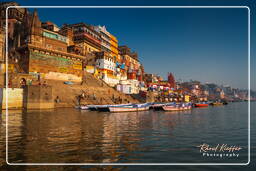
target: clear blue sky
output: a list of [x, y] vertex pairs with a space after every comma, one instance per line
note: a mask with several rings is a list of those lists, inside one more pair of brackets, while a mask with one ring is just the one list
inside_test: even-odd
[[[176, 79], [188, 80], [192, 79], [204, 82], [213, 82], [219, 84], [227, 84], [237, 88], [247, 88], [248, 74], [248, 10], [244, 8], [242, 9], [57, 9], [39, 9], [39, 16], [42, 21], [51, 21], [60, 26], [64, 23], [72, 23], [83, 22], [95, 25], [106, 25], [107, 29], [119, 39], [119, 45], [127, 44], [133, 50], [137, 51], [140, 59], [145, 68], [146, 72], [159, 74], [164, 77], [166, 77], [167, 72], [172, 72]], [[51, 1], [47, 0], [43, 1], [18, 1], [21, 5], [194, 5], [245, 5], [251, 7], [252, 14], [256, 10], [248, 2], [235, 0], [231, 2], [227, 0], [217, 1], [188, 1], [184, 0], [170, 1], [166, 0], [161, 2], [153, 1], [107, 1], [88, 2], [78, 1]], [[251, 54], [252, 89], [256, 90], [255, 79], [255, 51], [253, 48]], [[252, 23], [251, 46], [255, 45], [253, 38], [255, 35], [255, 23]]]

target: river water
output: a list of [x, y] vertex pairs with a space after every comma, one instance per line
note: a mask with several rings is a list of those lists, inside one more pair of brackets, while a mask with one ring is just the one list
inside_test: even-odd
[[[8, 161], [11, 163], [247, 163], [248, 159], [248, 103], [244, 102], [238, 103], [231, 103], [225, 106], [219, 106], [204, 108], [194, 108], [190, 111], [174, 112], [153, 111], [153, 110], [135, 113], [107, 113], [86, 111], [82, 111], [70, 108], [50, 110], [48, 111], [32, 111], [10, 110], [8, 117]], [[7, 170], [12, 167], [5, 164], [5, 128], [6, 114], [4, 110], [0, 117], [1, 128], [0, 126], [0, 166]], [[55, 170], [82, 170], [86, 168], [103, 170], [141, 170], [143, 166], [129, 167], [125, 166], [105, 167], [65, 166], [67, 167], [59, 167]], [[242, 148], [240, 150], [232, 152], [214, 151], [200, 152], [199, 146], [203, 144], [207, 144], [211, 147], [226, 145], [226, 147], [234, 146]], [[12, 166], [13, 169], [24, 170], [39, 170], [43, 167]], [[255, 102], [251, 102], [251, 119], [255, 121]], [[222, 166], [208, 166], [208, 169], [216, 170]], [[241, 170], [241, 166], [233, 166], [233, 170]], [[182, 166], [188, 170], [194, 170], [195, 167], [188, 167]], [[161, 170], [168, 167], [170, 168], [179, 166], [162, 166]], [[256, 139], [255, 134], [251, 134], [252, 141]], [[252, 151], [255, 150], [255, 144], [252, 143]], [[152, 169], [152, 167], [147, 166], [146, 170]], [[215, 154], [215, 156], [206, 156], [208, 154]], [[195, 170], [200, 170], [197, 165]], [[50, 169], [45, 166], [44, 170]]]

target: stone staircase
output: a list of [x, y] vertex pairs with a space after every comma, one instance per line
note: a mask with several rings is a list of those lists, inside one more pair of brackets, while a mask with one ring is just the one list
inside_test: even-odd
[[124, 93], [120, 92], [109, 86], [103, 81], [99, 79], [94, 77], [92, 74], [88, 73], [84, 73], [84, 81], [81, 85], [81, 83], [75, 83], [72, 85], [63, 84], [65, 83], [62, 81], [50, 80], [46, 80], [47, 84], [52, 86], [53, 88], [53, 97], [54, 99], [58, 96], [60, 100], [60, 103], [56, 103], [56, 107], [70, 107], [78, 105], [78, 98], [76, 98], [84, 92], [85, 98], [81, 99], [80, 103], [83, 104], [108, 104], [129, 103], [139, 103], [139, 101], [132, 97], [133, 96], [122, 94]]

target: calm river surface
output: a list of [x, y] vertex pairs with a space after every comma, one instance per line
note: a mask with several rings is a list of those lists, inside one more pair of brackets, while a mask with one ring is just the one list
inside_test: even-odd
[[[46, 111], [9, 111], [8, 132], [8, 154], [10, 163], [117, 163], [247, 163], [248, 159], [248, 105], [245, 101], [240, 103], [231, 103], [225, 106], [220, 106], [204, 108], [195, 108], [190, 111], [176, 112], [150, 111], [134, 113], [107, 113], [82, 111], [69, 108]], [[60, 167], [54, 166], [50, 169], [45, 166], [41, 167], [17, 166], [6, 166], [5, 161], [5, 127], [6, 115], [4, 110], [0, 117], [0, 169], [9, 170], [82, 170], [86, 168], [94, 170], [134, 170], [142, 170], [143, 166], [132, 166], [134, 167], [120, 166], [98, 167], [72, 166]], [[214, 146], [225, 144], [228, 146], [240, 146], [242, 149], [233, 153], [240, 154], [236, 157], [218, 156], [203, 156], [198, 146], [204, 143]], [[165, 168], [176, 168], [182, 170], [201, 170], [199, 166], [180, 168], [180, 166], [144, 166], [145, 170], [161, 170]], [[252, 101], [251, 106], [251, 119], [254, 124], [255, 119], [256, 103]], [[205, 166], [202, 170], [209, 169], [215, 170], [221, 168], [221, 166]], [[233, 168], [229, 170], [241, 170], [242, 166], [227, 166]], [[251, 139], [255, 142], [255, 131], [252, 130]], [[252, 142], [252, 151], [255, 151], [255, 143]], [[216, 152], [216, 154], [227, 154], [224, 152]]]

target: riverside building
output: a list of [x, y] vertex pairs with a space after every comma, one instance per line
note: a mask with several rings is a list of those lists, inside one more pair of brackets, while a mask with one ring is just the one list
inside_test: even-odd
[[[65, 24], [59, 27], [51, 21], [41, 22], [36, 10], [32, 13], [26, 9], [15, 8], [9, 10], [8, 32], [9, 48], [9, 64], [16, 73], [28, 74], [23, 78], [28, 77], [58, 80], [78, 81], [82, 81], [84, 68], [91, 73], [100, 77], [108, 84], [113, 87], [118, 85], [122, 92], [122, 85], [128, 85], [132, 91], [126, 91], [130, 93], [138, 93], [140, 84], [143, 80], [143, 74], [144, 70], [138, 59], [137, 53], [133, 52], [126, 46], [118, 46], [118, 40], [114, 35], [107, 31], [106, 26], [93, 26], [85, 23]], [[11, 5], [18, 6], [18, 3], [0, 3], [1, 14], [5, 12], [6, 7]], [[5, 26], [5, 17], [1, 16], [0, 25]], [[3, 49], [2, 32], [1, 30], [0, 48]], [[4, 60], [2, 54], [0, 60]], [[0, 54], [4, 53], [2, 49]]]
[[11, 45], [9, 51], [9, 65], [13, 65], [15, 72], [27, 74], [27, 77], [42, 78], [46, 79], [63, 80], [82, 81], [82, 64], [85, 56], [74, 54], [76, 53], [70, 53], [67, 51], [69, 44], [69, 38], [60, 34], [59, 30], [55, 24], [49, 22], [43, 23], [40, 20], [38, 14], [36, 10], [31, 14], [25, 9], [22, 16], [22, 20], [17, 22], [13, 28], [14, 32], [13, 33], [8, 40], [10, 40]]
[[123, 92], [127, 94], [138, 94], [143, 84], [143, 74], [144, 70], [138, 59], [138, 56], [136, 52], [131, 52], [130, 48], [128, 46], [124, 45], [125, 46], [119, 46], [118, 48], [121, 60], [120, 66], [120, 70], [121, 76], [120, 84], [117, 87], [118, 90]]
[[117, 46], [118, 48], [118, 42], [115, 36], [114, 36], [110, 33], [107, 31], [105, 26], [93, 26], [95, 30], [96, 31], [100, 34], [101, 42], [101, 52], [96, 52], [96, 68], [98, 69], [98, 73], [101, 78], [107, 83], [111, 86], [114, 86], [119, 83], [119, 82], [121, 78], [120, 69], [119, 70], [118, 65], [120, 62], [120, 58], [119, 56]]
[[93, 29], [93, 27], [85, 23], [76, 23], [78, 24], [74, 24], [64, 25], [64, 27], [69, 28], [71, 28], [73, 32], [73, 40], [75, 44], [82, 48], [82, 53], [87, 55], [88, 54], [94, 54], [92, 53], [101, 51], [101, 41], [100, 34]]

